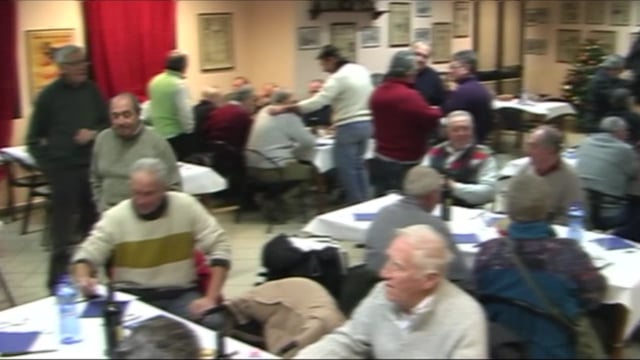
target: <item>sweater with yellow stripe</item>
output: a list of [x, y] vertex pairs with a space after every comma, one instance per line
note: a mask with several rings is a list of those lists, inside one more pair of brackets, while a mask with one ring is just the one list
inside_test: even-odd
[[167, 208], [162, 216], [154, 220], [143, 220], [136, 214], [130, 199], [122, 202], [105, 212], [88, 237], [79, 247], [73, 258], [73, 262], [85, 261], [96, 267], [102, 267], [112, 257], [112, 278], [117, 287], [161, 288], [190, 287], [196, 282], [197, 275], [193, 252], [197, 248], [206, 255], [211, 265], [229, 266], [231, 257], [230, 243], [227, 236], [214, 217], [193, 197], [187, 194], [175, 192], [167, 192]]

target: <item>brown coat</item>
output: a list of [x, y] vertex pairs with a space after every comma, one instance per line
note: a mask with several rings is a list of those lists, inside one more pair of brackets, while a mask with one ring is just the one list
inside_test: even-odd
[[319, 339], [341, 325], [346, 320], [338, 308], [332, 296], [318, 283], [309, 279], [298, 277], [293, 277], [268, 282], [257, 287], [238, 297], [228, 300], [226, 304], [234, 315], [237, 321], [241, 324], [254, 320], [262, 324], [264, 341], [269, 352], [276, 353], [293, 341], [297, 342], [296, 346], [283, 354], [279, 354], [286, 358], [292, 357], [301, 349]]

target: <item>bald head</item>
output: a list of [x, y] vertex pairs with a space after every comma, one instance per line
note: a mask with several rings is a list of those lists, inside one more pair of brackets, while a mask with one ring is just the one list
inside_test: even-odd
[[419, 69], [423, 69], [427, 66], [431, 53], [431, 46], [427, 43], [423, 41], [418, 41], [413, 43], [411, 49], [414, 53], [416, 57], [416, 62]]
[[219, 106], [221, 105], [224, 99], [224, 96], [220, 88], [216, 87], [208, 87], [204, 88], [201, 94], [201, 99], [209, 101]]

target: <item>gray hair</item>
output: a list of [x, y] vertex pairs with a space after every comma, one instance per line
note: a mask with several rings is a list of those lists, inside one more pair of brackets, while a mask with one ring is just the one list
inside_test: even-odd
[[202, 90], [201, 97], [204, 99], [208, 99], [210, 100], [222, 94], [220, 88], [218, 87], [206, 87]]
[[442, 184], [442, 178], [437, 171], [430, 167], [422, 165], [416, 165], [409, 170], [406, 175], [403, 182], [403, 192], [405, 195], [419, 197], [429, 194], [441, 188]]
[[138, 160], [131, 166], [129, 174], [132, 175], [139, 172], [146, 172], [154, 175], [157, 180], [163, 185], [168, 186], [170, 182], [169, 180], [168, 171], [167, 167], [164, 162], [157, 158], [142, 158]]
[[560, 152], [562, 150], [563, 142], [563, 138], [562, 133], [557, 128], [550, 126], [546, 125], [542, 125], [534, 129], [531, 133], [540, 132], [540, 138], [538, 139], [538, 143], [548, 148], [554, 149], [556, 152]]
[[405, 236], [414, 249], [412, 253], [414, 263], [421, 271], [424, 274], [431, 272], [436, 272], [440, 274], [446, 274], [448, 270], [449, 265], [453, 259], [453, 255], [448, 246], [447, 242], [442, 235], [429, 225], [419, 224], [405, 227], [396, 230], [396, 236]]
[[616, 54], [612, 54], [605, 57], [605, 58], [599, 66], [606, 69], [622, 69], [624, 68], [625, 60], [622, 56]]
[[627, 124], [624, 119], [616, 116], [609, 116], [602, 119], [599, 125], [600, 130], [610, 133], [615, 133], [619, 131], [626, 130], [627, 128]]
[[429, 43], [422, 40], [418, 40], [420, 41], [414, 41], [411, 46], [411, 49], [415, 49], [419, 47], [424, 47], [430, 50], [431, 49], [431, 45]]
[[416, 57], [413, 51], [406, 50], [402, 50], [394, 54], [392, 58], [386, 75], [389, 77], [393, 77], [400, 78], [405, 77], [413, 73], [417, 70]]
[[551, 210], [551, 196], [549, 186], [545, 179], [535, 174], [527, 173], [521, 173], [512, 179], [509, 185], [506, 201], [506, 211], [510, 219], [515, 221], [522, 222], [546, 220]]
[[[123, 339], [116, 350], [117, 358], [122, 359], [196, 359], [200, 357], [200, 342], [195, 332], [182, 322], [165, 316], [157, 316], [143, 321], [132, 329], [130, 335]], [[172, 341], [165, 341], [170, 338]]]
[[255, 96], [255, 91], [253, 87], [248, 85], [245, 85], [241, 86], [237, 89], [233, 91], [228, 95], [228, 99], [232, 101], [242, 102], [241, 103], [251, 99]]
[[54, 54], [54, 59], [55, 63], [59, 65], [67, 62], [69, 56], [84, 51], [82, 47], [75, 45], [70, 44], [62, 47], [56, 50]]
[[455, 119], [464, 118], [472, 128], [474, 125], [473, 119], [473, 115], [469, 112], [464, 110], [455, 110], [446, 115], [446, 124], [449, 125], [453, 119]]
[[273, 104], [282, 104], [284, 103], [292, 97], [293, 93], [288, 89], [283, 88], [279, 88], [273, 92], [270, 98], [270, 103]]
[[475, 72], [476, 70], [478, 61], [476, 53], [472, 50], [462, 50], [457, 52], [452, 55], [452, 61], [456, 61], [463, 65], [463, 66], [467, 67], [470, 72]]
[[139, 100], [137, 96], [130, 92], [125, 92], [118, 94], [111, 98], [110, 103], [110, 104], [114, 102], [116, 99], [125, 98], [129, 100], [136, 114], [140, 114], [141, 112], [141, 105]]

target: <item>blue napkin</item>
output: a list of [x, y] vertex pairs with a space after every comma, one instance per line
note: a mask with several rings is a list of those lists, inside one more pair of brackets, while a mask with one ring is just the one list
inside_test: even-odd
[[635, 249], [635, 245], [626, 240], [622, 238], [613, 236], [599, 238], [592, 240], [604, 249], [608, 250]]
[[475, 234], [453, 234], [453, 238], [456, 243], [459, 244], [475, 244], [479, 243], [479, 239], [477, 235]]
[[376, 213], [354, 213], [354, 220], [357, 221], [373, 221], [376, 215]]
[[20, 353], [29, 351], [33, 345], [40, 334], [40, 332], [0, 332], [0, 353]]
[[[83, 318], [98, 318], [103, 316], [103, 310], [105, 305], [106, 299], [97, 299], [96, 300], [92, 300], [88, 302], [81, 316]], [[115, 301], [121, 309], [121, 313], [126, 313], [126, 309], [129, 303], [128, 301]]]

